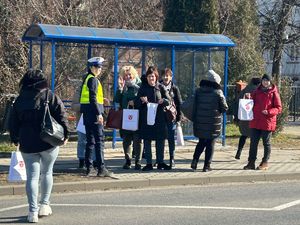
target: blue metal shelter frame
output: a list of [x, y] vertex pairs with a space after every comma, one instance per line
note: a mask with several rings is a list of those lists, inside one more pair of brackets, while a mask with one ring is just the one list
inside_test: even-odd
[[[144, 74], [146, 69], [145, 58], [145, 47], [160, 48], [167, 48], [171, 49], [171, 69], [175, 74], [176, 62], [176, 50], [189, 49], [193, 50], [206, 49], [208, 52], [208, 68], [211, 68], [211, 49], [218, 47], [224, 48], [224, 94], [227, 98], [228, 66], [228, 48], [236, 46], [234, 42], [226, 36], [218, 34], [181, 33], [177, 32], [163, 32], [151, 31], [131, 30], [121, 29], [103, 28], [83, 27], [43, 24], [35, 24], [28, 27], [21, 40], [29, 43], [29, 68], [32, 68], [33, 44], [40, 46], [40, 69], [43, 69], [43, 43], [51, 43], [51, 88], [53, 92], [55, 87], [56, 47], [57, 43], [81, 43], [88, 44], [88, 50], [87, 59], [91, 57], [92, 44], [104, 44], [114, 46], [114, 94], [117, 90], [118, 64], [118, 55], [120, 47], [137, 47], [142, 49], [142, 73]], [[222, 144], [225, 145], [225, 140], [226, 116], [224, 113], [223, 117]], [[195, 67], [195, 57], [194, 57], [192, 71], [193, 79], [194, 81]], [[114, 129], [113, 136], [113, 148], [116, 140], [116, 132]]]

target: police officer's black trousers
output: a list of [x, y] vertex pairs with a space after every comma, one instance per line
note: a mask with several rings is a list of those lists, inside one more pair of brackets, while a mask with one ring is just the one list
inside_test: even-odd
[[97, 124], [87, 124], [85, 125], [86, 131], [86, 141], [87, 139], [86, 147], [85, 158], [86, 168], [90, 168], [92, 164], [92, 151], [95, 147], [95, 151], [97, 166], [99, 170], [105, 167], [104, 162], [104, 134], [103, 125]]

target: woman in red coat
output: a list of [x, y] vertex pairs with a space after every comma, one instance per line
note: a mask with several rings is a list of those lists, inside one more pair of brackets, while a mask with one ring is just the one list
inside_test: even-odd
[[264, 74], [262, 78], [261, 84], [251, 95], [254, 102], [253, 112], [254, 118], [249, 124], [249, 126], [251, 129], [251, 138], [249, 154], [248, 160], [248, 164], [243, 168], [246, 170], [252, 169], [255, 170], [255, 163], [257, 155], [257, 150], [260, 138], [262, 138], [263, 142], [264, 150], [264, 155], [260, 164], [256, 169], [260, 170], [264, 170], [268, 169], [268, 161], [270, 157], [271, 149], [270, 139], [273, 131], [275, 131], [276, 125], [276, 119], [278, 114], [281, 113], [282, 107], [280, 98], [277, 87], [273, 84], [271, 82], [272, 77], [270, 75]]

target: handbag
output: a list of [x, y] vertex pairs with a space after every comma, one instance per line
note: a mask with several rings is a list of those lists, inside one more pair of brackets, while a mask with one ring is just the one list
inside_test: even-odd
[[9, 182], [15, 182], [26, 181], [27, 179], [25, 164], [21, 153], [19, 150], [11, 152], [11, 158], [9, 170], [8, 179]]
[[64, 144], [64, 130], [62, 126], [51, 116], [49, 108], [49, 102], [48, 95], [49, 91], [47, 90], [46, 96], [46, 100], [44, 104], [44, 113], [43, 120], [41, 126], [40, 138], [45, 142], [46, 142], [53, 146], [59, 146]]
[[123, 110], [115, 110], [111, 108], [109, 111], [106, 122], [106, 126], [107, 128], [120, 129], [122, 128], [122, 122]]
[[253, 120], [253, 109], [254, 103], [252, 99], [240, 99], [239, 102], [238, 115], [238, 119], [242, 121], [249, 121]]
[[172, 122], [176, 121], [177, 112], [176, 107], [174, 102], [172, 100], [171, 104], [165, 107], [164, 110], [166, 114], [166, 117], [168, 122]]
[[122, 129], [127, 130], [134, 131], [138, 130], [139, 114], [139, 110], [135, 109], [123, 109]]

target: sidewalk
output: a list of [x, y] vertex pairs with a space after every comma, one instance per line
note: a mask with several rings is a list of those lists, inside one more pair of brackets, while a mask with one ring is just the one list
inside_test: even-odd
[[[121, 147], [121, 143], [118, 143], [116, 149], [111, 149], [111, 143], [106, 143], [105, 156], [107, 167], [114, 172], [114, 178], [102, 178], [96, 177], [96, 172], [92, 176], [88, 178], [84, 176], [84, 170], [78, 169], [78, 161], [76, 158], [76, 143], [68, 143], [66, 147], [62, 147], [57, 161], [54, 167], [54, 178], [55, 180], [53, 192], [87, 191], [128, 188], [134, 188], [175, 185], [194, 185], [214, 183], [248, 182], [265, 181], [300, 180], [300, 146], [295, 146], [295, 149], [277, 149], [273, 146], [270, 162], [270, 168], [266, 171], [246, 171], [242, 169], [247, 162], [248, 148], [243, 152], [241, 160], [234, 160], [235, 148], [231, 146], [223, 147], [217, 142], [216, 149], [212, 165], [213, 171], [205, 173], [202, 172], [204, 154], [201, 158], [196, 172], [189, 168], [196, 142], [188, 141], [184, 147], [177, 147], [176, 152], [176, 168], [169, 171], [159, 171], [156, 169], [150, 172], [137, 171], [133, 169], [127, 170], [121, 169], [124, 162], [124, 158]], [[20, 184], [0, 184], [0, 195], [14, 195], [25, 194], [24, 182]], [[0, 173], [8, 172], [10, 158], [0, 158]], [[262, 149], [259, 149], [257, 164], [259, 163], [262, 156]], [[166, 151], [165, 156], [166, 161], [168, 164], [168, 154]]]

